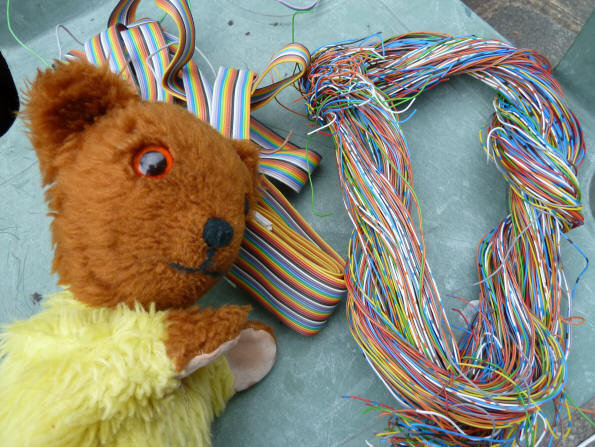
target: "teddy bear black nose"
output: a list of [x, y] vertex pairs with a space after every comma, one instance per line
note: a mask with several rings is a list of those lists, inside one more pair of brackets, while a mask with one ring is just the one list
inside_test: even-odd
[[229, 245], [232, 240], [234, 232], [230, 224], [224, 220], [217, 218], [209, 218], [204, 227], [203, 234], [203, 238], [209, 247], [214, 248], [221, 248]]

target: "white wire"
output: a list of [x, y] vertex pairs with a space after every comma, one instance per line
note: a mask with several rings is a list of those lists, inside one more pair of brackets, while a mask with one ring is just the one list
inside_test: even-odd
[[210, 68], [212, 72], [214, 77], [218, 76], [217, 75], [216, 71], [210, 61], [204, 53], [197, 47], [195, 47], [195, 51], [197, 51], [203, 58], [206, 61]]
[[401, 114], [407, 111], [413, 104], [417, 98], [413, 98], [404, 109], [400, 110], [396, 110], [397, 114]]
[[157, 54], [164, 49], [165, 49], [174, 44], [176, 42], [172, 42], [161, 47], [156, 50], [148, 55], [145, 60], [145, 62], [148, 67], [156, 80], [158, 80], [159, 79], [156, 74], [152, 65], [149, 60], [155, 55]]
[[59, 51], [59, 60], [62, 60], [62, 48], [59, 35], [59, 30], [62, 29], [68, 33], [80, 46], [84, 46], [84, 44], [65, 26], [61, 24], [59, 24], [58, 26], [57, 24], [55, 31], [56, 39]]
[[[149, 54], [145, 60], [146, 65], [148, 66], [155, 79], [158, 79], [154, 70], [151, 63], [149, 63], [149, 59], [150, 59], [157, 54], [163, 50], [171, 46], [179, 43], [179, 41], [175, 41], [167, 44], [159, 48], [153, 52]], [[218, 76], [213, 65], [207, 57], [199, 48], [195, 46], [195, 49], [199, 54], [207, 63], [212, 72], [214, 77]]]
[[336, 116], [337, 115], [333, 114], [333, 118], [330, 122], [325, 125], [322, 126], [307, 133], [308, 136], [313, 135], [311, 134], [316, 133], [332, 125], [336, 120]]
[[578, 447], [586, 447], [590, 445], [595, 442], [595, 434], [592, 435], [592, 436], [587, 439], [577, 446]]

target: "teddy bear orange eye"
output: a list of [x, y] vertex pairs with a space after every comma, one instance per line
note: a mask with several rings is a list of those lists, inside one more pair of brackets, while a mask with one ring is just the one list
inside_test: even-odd
[[173, 158], [167, 148], [160, 146], [147, 146], [136, 154], [133, 160], [133, 168], [137, 175], [142, 176], [146, 176], [154, 178], [160, 178], [165, 176], [170, 171], [173, 164]]

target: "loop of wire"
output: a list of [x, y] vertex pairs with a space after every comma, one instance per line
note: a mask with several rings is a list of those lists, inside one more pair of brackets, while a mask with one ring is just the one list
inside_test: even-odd
[[[534, 51], [517, 49], [506, 43], [469, 36], [458, 37], [417, 32], [370, 44], [371, 38], [325, 46], [314, 52], [309, 70], [301, 85], [311, 116], [324, 119], [333, 138], [345, 206], [355, 228], [349, 244], [346, 278], [348, 289], [347, 315], [351, 331], [373, 370], [404, 409], [400, 410], [368, 401], [369, 405], [390, 416], [387, 432], [379, 434], [397, 445], [465, 446], [470, 445], [532, 445], [562, 437], [545, 416], [542, 407], [550, 401], [557, 411], [564, 401], [570, 336], [572, 296], [563, 271], [560, 246], [565, 232], [583, 223], [577, 170], [584, 157], [585, 147], [578, 121], [570, 110], [546, 59]], [[461, 73], [470, 75], [495, 89], [494, 112], [485, 132], [484, 149], [509, 184], [509, 214], [479, 242], [477, 253], [479, 296], [476, 312], [458, 342], [453, 333], [427, 259], [418, 200], [414, 190], [409, 150], [399, 123], [397, 110], [415, 99], [421, 93]]]

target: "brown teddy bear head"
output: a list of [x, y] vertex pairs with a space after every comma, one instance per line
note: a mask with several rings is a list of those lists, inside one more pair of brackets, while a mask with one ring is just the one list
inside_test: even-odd
[[69, 285], [76, 298], [91, 305], [112, 306], [119, 302], [148, 304], [154, 302], [159, 309], [189, 306], [205, 293], [232, 265], [238, 253], [249, 211], [256, 198], [258, 151], [250, 142], [227, 139], [178, 105], [142, 101], [119, 76], [81, 61], [57, 64], [57, 69], [39, 73], [29, 89], [25, 113], [32, 143], [38, 155], [44, 185], [49, 185], [46, 196], [53, 221], [51, 226], [55, 253], [53, 268], [58, 274], [60, 284]]

